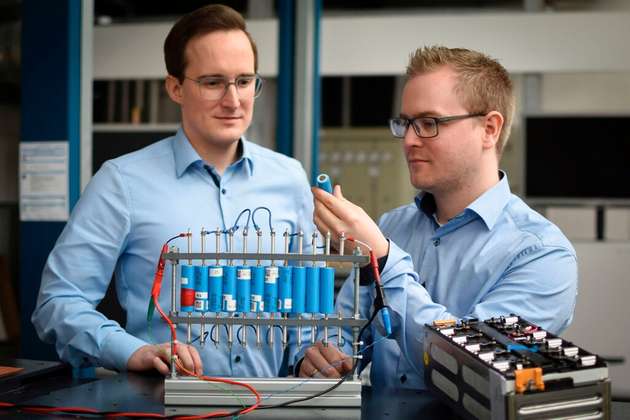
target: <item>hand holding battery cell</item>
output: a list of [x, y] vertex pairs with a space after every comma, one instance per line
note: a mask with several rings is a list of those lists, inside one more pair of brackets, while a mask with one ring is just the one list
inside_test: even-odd
[[[352, 237], [371, 246], [377, 258], [387, 255], [389, 248], [389, 243], [376, 224], [362, 208], [352, 203], [344, 198], [340, 186], [336, 185], [331, 193], [326, 193], [319, 183], [321, 175], [318, 179], [318, 186], [312, 188], [314, 199], [314, 222], [321, 233], [331, 232], [333, 240], [333, 246], [338, 249], [338, 239], [342, 233], [347, 237]], [[349, 252], [353, 247], [352, 243], [345, 243]], [[328, 183], [322, 182], [323, 188], [331, 184], [328, 178]]]
[[376, 224], [364, 210], [344, 198], [339, 185], [335, 186], [332, 194], [322, 191], [326, 189], [330, 190], [331, 185], [329, 177], [322, 173], [317, 179], [318, 188], [312, 188], [315, 203], [314, 222], [322, 234], [331, 233], [333, 238], [338, 239], [342, 234], [349, 239], [348, 245], [362, 242], [370, 246], [370, 263], [374, 271], [376, 294], [374, 309], [381, 312], [384, 327], [387, 337], [391, 334], [392, 330], [389, 312], [378, 270], [378, 264], [376, 260], [388, 254], [389, 250], [389, 243]]

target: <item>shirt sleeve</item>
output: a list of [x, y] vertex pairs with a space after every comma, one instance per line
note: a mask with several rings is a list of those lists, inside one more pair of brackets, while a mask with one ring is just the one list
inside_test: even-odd
[[514, 313], [554, 334], [559, 334], [567, 328], [572, 320], [576, 301], [578, 272], [576, 257], [566, 249], [561, 247], [534, 246], [525, 250], [515, 257], [512, 263], [495, 287], [491, 289], [481, 302], [475, 306], [470, 316], [480, 319], [487, 319], [493, 316]]
[[[475, 318], [486, 319], [495, 316], [515, 313], [553, 333], [558, 333], [568, 326], [572, 318], [577, 290], [577, 262], [574, 255], [566, 248], [537, 245], [524, 250], [516, 256], [508, 268], [484, 297], [465, 315], [457, 316], [449, 312], [448, 308], [433, 301], [425, 288], [421, 286], [409, 255], [390, 241], [390, 251], [387, 263], [381, 275], [385, 293], [390, 308], [393, 336], [410, 366], [415, 368], [422, 365], [422, 342], [424, 325], [439, 319]], [[374, 321], [375, 328], [382, 333], [384, 329], [380, 317], [376, 317]], [[374, 286], [369, 288], [369, 302], [375, 297]]]
[[116, 322], [108, 319], [95, 309], [106, 292], [119, 256], [123, 252], [130, 229], [131, 223], [128, 191], [125, 187], [118, 169], [113, 163], [107, 161], [92, 179], [80, 199], [49, 257], [42, 274], [42, 281], [32, 321], [39, 336], [43, 341], [55, 344], [59, 357], [75, 366], [91, 364], [125, 371], [130, 356], [145, 342], [129, 334]]

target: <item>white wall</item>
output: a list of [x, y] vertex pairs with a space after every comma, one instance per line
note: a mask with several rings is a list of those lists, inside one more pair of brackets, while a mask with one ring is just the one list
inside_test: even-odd
[[[579, 12], [428, 14], [424, 13], [397, 15], [361, 16], [362, 15], [323, 17], [321, 32], [321, 71], [323, 75], [402, 74], [410, 51], [422, 45], [437, 44], [466, 47], [481, 50], [500, 60], [510, 72], [517, 72], [630, 71], [630, 26], [630, 12]], [[94, 79], [141, 78], [162, 78], [165, 73], [161, 47], [171, 23], [146, 23], [103, 26], [94, 29]], [[260, 72], [265, 76], [277, 75], [277, 19], [262, 19], [248, 21], [248, 26], [258, 44], [260, 55]]]
[[573, 323], [562, 336], [591, 352], [604, 356], [626, 358], [623, 365], [615, 364], [609, 365], [613, 395], [630, 397], [630, 340], [627, 333], [627, 323], [630, 318], [630, 305], [628, 301], [630, 295], [630, 243], [614, 243], [574, 242], [578, 257], [579, 273], [579, 291]]

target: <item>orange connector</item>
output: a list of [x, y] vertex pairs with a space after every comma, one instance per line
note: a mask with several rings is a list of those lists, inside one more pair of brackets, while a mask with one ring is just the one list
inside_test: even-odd
[[433, 326], [437, 328], [452, 327], [456, 325], [456, 320], [450, 319], [445, 319], [443, 320], [437, 320], [433, 321]]
[[545, 387], [543, 380], [542, 368], [538, 367], [534, 368], [531, 368], [515, 370], [515, 389], [517, 393], [522, 393], [526, 391], [531, 390], [544, 391]]

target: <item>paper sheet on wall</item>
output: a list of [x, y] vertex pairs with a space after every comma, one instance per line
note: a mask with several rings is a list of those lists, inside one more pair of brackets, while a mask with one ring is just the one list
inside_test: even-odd
[[20, 179], [20, 221], [64, 221], [68, 219], [68, 141], [46, 141], [44, 142], [21, 142], [19, 167]]

